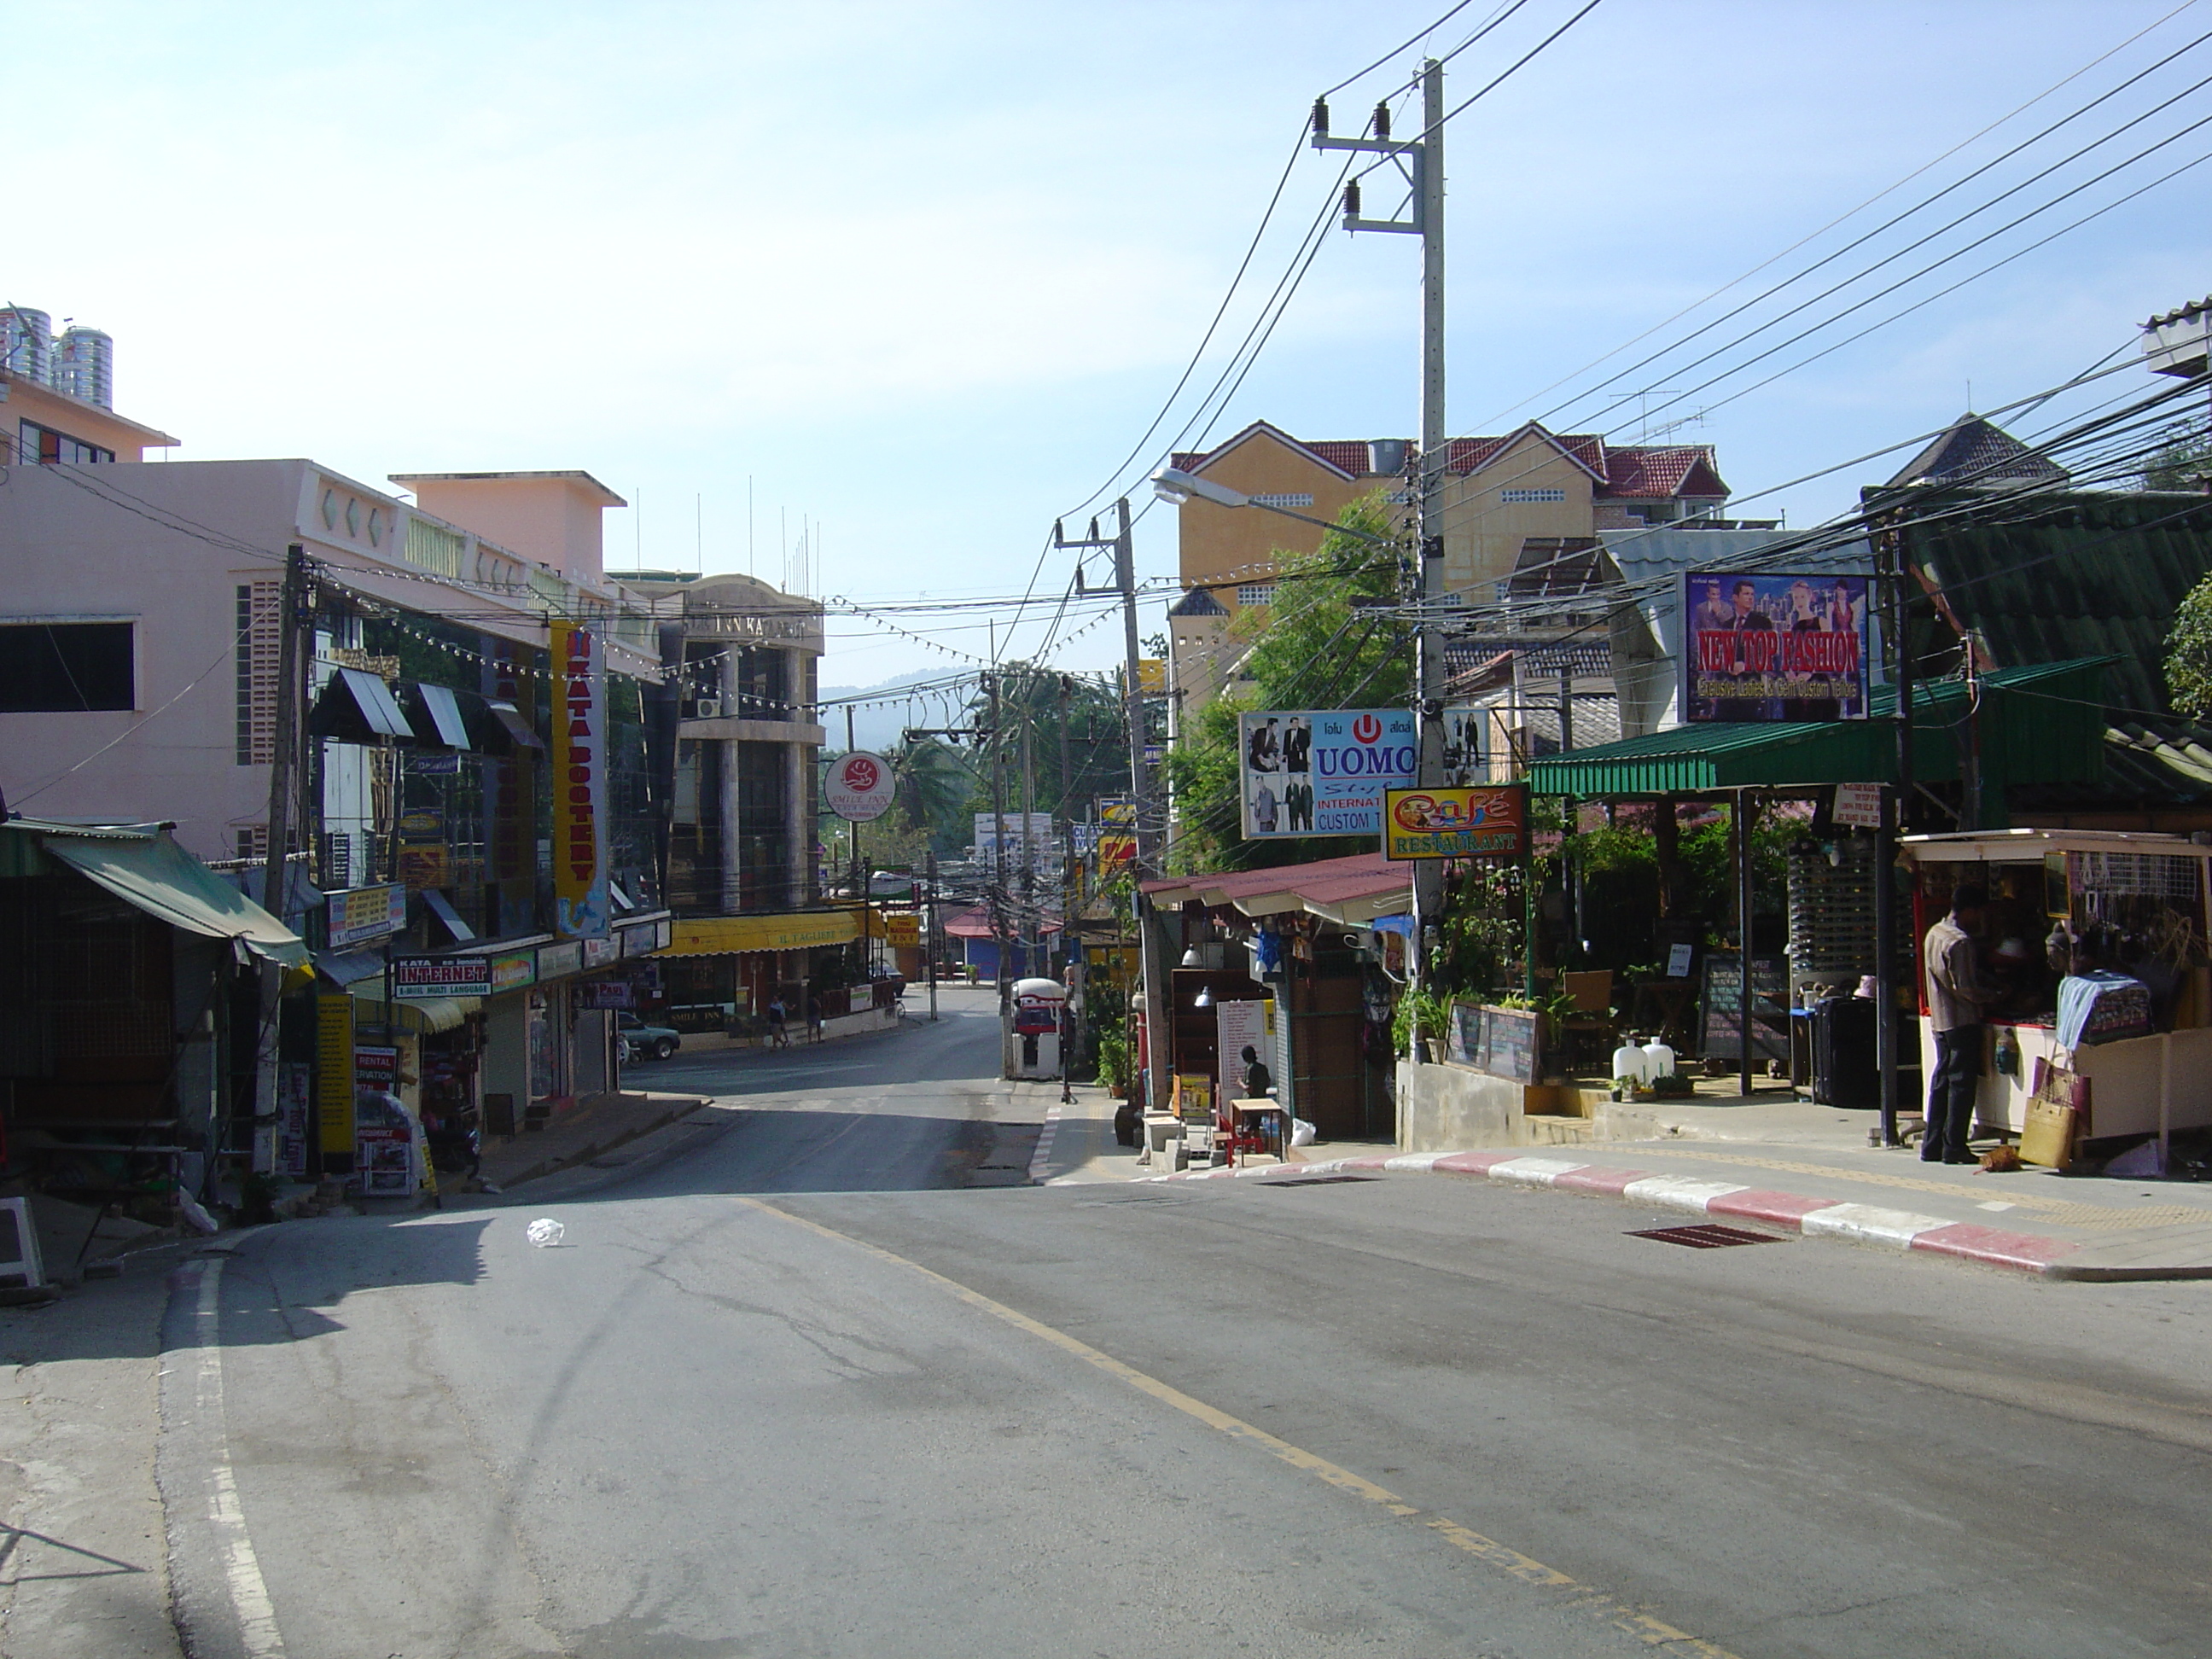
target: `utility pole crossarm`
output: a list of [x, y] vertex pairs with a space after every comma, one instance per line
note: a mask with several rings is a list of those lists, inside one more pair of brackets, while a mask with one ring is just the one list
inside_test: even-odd
[[[1327, 100], [1317, 99], [1313, 111], [1310, 144], [1316, 150], [1378, 154], [1392, 159], [1410, 190], [1410, 217], [1404, 220], [1372, 219], [1363, 216], [1358, 175], [1347, 179], [1344, 189], [1342, 228], [1348, 232], [1367, 231], [1425, 236], [1431, 221], [1432, 201], [1426, 184], [1432, 163], [1441, 160], [1436, 122], [1425, 123], [1425, 138], [1397, 142], [1389, 137], [1390, 115], [1387, 103], [1378, 103], [1371, 118], [1372, 137], [1344, 138], [1330, 136]], [[1425, 64], [1425, 76], [1435, 76], [1440, 86], [1440, 64]]]

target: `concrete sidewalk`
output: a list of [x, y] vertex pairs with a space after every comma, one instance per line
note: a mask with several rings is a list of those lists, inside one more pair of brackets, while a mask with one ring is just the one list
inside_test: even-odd
[[1921, 1161], [1913, 1152], [1807, 1146], [1686, 1144], [1679, 1141], [1595, 1145], [1569, 1156], [1532, 1155], [1526, 1148], [1470, 1149], [1455, 1152], [1324, 1158], [1287, 1168], [1194, 1171], [1152, 1180], [1300, 1177], [1382, 1170], [1433, 1173], [1676, 1208], [1723, 1222], [1747, 1222], [1778, 1231], [1935, 1254], [2064, 1279], [2114, 1280], [2212, 1278], [2212, 1185], [2070, 1178], [2036, 1168], [2002, 1175]]
[[[503, 1190], [580, 1164], [708, 1106], [710, 1097], [695, 1094], [628, 1091], [602, 1095], [550, 1121], [544, 1130], [517, 1134], [483, 1151], [477, 1178]], [[441, 1190], [466, 1189], [465, 1176], [441, 1174]]]

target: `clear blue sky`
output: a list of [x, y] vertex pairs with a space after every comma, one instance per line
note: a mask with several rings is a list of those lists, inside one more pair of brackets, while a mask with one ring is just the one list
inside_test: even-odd
[[[780, 579], [779, 518], [821, 521], [819, 590], [862, 599], [1021, 591], [1054, 519], [1102, 485], [1158, 410], [1219, 298], [1319, 90], [1398, 44], [1449, 3], [976, 3], [7, 6], [13, 206], [0, 297], [105, 327], [118, 338], [118, 406], [183, 437], [182, 458], [308, 453], [371, 481], [393, 471], [581, 465], [641, 501], [646, 562], [689, 564], [700, 507], [708, 568], [745, 568], [750, 477], [756, 569]], [[2172, 1], [1607, 0], [1449, 131], [1451, 412], [1457, 430], [1494, 430], [1552, 406], [1541, 389], [1818, 229], [2173, 9]], [[2051, 384], [2128, 341], [2144, 316], [2212, 291], [2210, 165], [1686, 428], [1744, 493], [1942, 423]], [[1416, 251], [1408, 239], [1332, 237], [1215, 435], [1261, 416], [1310, 436], [1409, 434], [1415, 429]], [[2212, 27], [2212, 6], [2197, 5], [1768, 274], [1790, 272]], [[2209, 127], [1869, 312], [1874, 319], [2212, 147]], [[1580, 0], [1534, 0], [1449, 69], [1455, 102], [1570, 15]], [[827, 679], [867, 684], [944, 659], [852, 622], [839, 624]], [[1307, 154], [1255, 267], [1270, 287], [1334, 179], [1334, 163]], [[2084, 143], [2212, 71], [2211, 45], [2066, 130]], [[1873, 465], [1759, 503], [1805, 523], [1846, 505]], [[1353, 130], [1419, 55], [1412, 50], [1334, 100], [1338, 131]], [[2194, 92], [2097, 156], [2116, 161], [2212, 111]], [[1969, 207], [2072, 147], [2052, 141], [1958, 196]], [[1140, 568], [1173, 570], [1172, 522], [1164, 509], [1141, 524]], [[1109, 659], [1115, 630], [1097, 627], [1069, 649], [1073, 666]], [[2014, 199], [2030, 207], [2097, 170], [2085, 161]], [[1496, 4], [1477, 0], [1435, 36], [1453, 46]], [[1587, 427], [1608, 399], [1582, 395], [1553, 423]], [[613, 513], [610, 550], [623, 563], [641, 526]], [[1680, 353], [1626, 383], [1675, 387]], [[941, 641], [981, 653], [980, 615]], [[1883, 253], [1947, 216], [1924, 215], [1875, 246]], [[1939, 254], [2010, 215], [1997, 212], [1935, 246]], [[1056, 598], [1069, 567], [1055, 557], [1039, 581]], [[1681, 333], [1757, 284], [1653, 337]], [[1596, 422], [1632, 440], [1634, 416]]]

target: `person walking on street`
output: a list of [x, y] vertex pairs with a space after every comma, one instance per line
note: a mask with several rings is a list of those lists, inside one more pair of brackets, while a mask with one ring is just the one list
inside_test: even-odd
[[767, 1011], [771, 1046], [777, 1048], [789, 1048], [787, 1007], [779, 995], [771, 1000]]
[[1967, 882], [1954, 890], [1949, 914], [1929, 930], [1924, 940], [1925, 988], [1936, 1060], [1929, 1083], [1921, 1155], [1923, 1161], [1966, 1164], [1977, 1162], [1968, 1146], [1984, 1047], [1983, 1006], [1994, 998], [1979, 976], [1972, 933], [1979, 925], [1988, 900], [1981, 885]]
[[805, 1008], [810, 1042], [818, 1042], [823, 1039], [823, 1023], [821, 998], [817, 992], [810, 991], [807, 996]]

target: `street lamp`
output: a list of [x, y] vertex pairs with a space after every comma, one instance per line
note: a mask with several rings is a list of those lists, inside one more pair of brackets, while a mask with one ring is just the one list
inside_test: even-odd
[[1289, 509], [1175, 467], [1167, 465], [1151, 476], [1156, 498], [1179, 507], [1194, 498], [1227, 508], [1254, 507], [1377, 545], [1392, 545], [1390, 538]]

